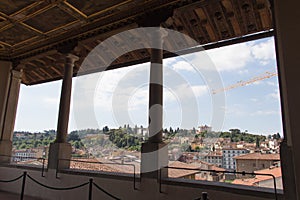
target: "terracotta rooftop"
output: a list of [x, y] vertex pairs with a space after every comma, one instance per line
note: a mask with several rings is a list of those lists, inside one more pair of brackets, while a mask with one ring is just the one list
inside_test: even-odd
[[222, 157], [222, 152], [220, 151], [216, 151], [214, 152], [209, 152], [206, 156], [206, 157], [209, 156], [217, 156]]
[[239, 160], [280, 160], [280, 155], [278, 154], [268, 154], [254, 153], [251, 153], [247, 154], [234, 157], [234, 159]]
[[[268, 180], [273, 178], [270, 176], [258, 175], [254, 177], [256, 178], [239, 179], [236, 179], [231, 183], [235, 184], [239, 184], [253, 186], [257, 185], [259, 182]], [[276, 168], [265, 169], [257, 171], [255, 171], [255, 173], [266, 174], [271, 174], [278, 178], [282, 176], [281, 169], [280, 167], [274, 167]]]
[[232, 145], [236, 147], [226, 147], [221, 150], [248, 150], [244, 148], [237, 148], [236, 145]]
[[210, 168], [211, 170], [222, 171], [222, 172], [225, 171], [227, 171], [223, 168], [221, 168], [214, 165], [213, 164]]
[[[168, 176], [171, 178], [181, 178], [186, 176], [195, 174], [199, 172], [198, 170], [192, 170], [174, 169], [168, 169]], [[178, 161], [172, 161], [174, 162], [170, 162], [169, 167], [187, 168], [190, 169], [200, 169], [198, 168], [200, 167], [195, 164], [189, 164]]]
[[[83, 161], [85, 162], [80, 162], [72, 161], [69, 168], [74, 169], [88, 170], [97, 171], [113, 172], [126, 173], [133, 173], [133, 166], [126, 165], [122, 165], [118, 163], [109, 161], [109, 160], [98, 158], [91, 158], [87, 159], [75, 159], [79, 161]], [[136, 173], [139, 173], [139, 167], [136, 166]], [[89, 162], [96, 162], [94, 163], [87, 163]], [[125, 163], [128, 164], [130, 163]]]
[[[277, 179], [277, 177], [281, 177], [282, 176], [281, 167], [274, 167], [272, 168], [272, 167], [270, 168], [261, 170], [255, 171], [255, 173], [266, 174], [271, 174], [275, 176]], [[262, 175], [258, 175], [255, 177], [259, 177]], [[267, 176], [262, 176], [265, 177]]]

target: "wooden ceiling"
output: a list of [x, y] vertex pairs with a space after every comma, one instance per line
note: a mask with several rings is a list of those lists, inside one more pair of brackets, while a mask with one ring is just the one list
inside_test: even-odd
[[[272, 28], [272, 15], [269, 0], [148, 0], [88, 0], [84, 1], [74, 0], [20, 0], [16, 1], [6, 0], [0, 0], [0, 60], [12, 61], [15, 69], [24, 71], [22, 83], [29, 85], [60, 79], [63, 73], [63, 65], [64, 53], [71, 52], [81, 58], [76, 64], [74, 76], [79, 70], [83, 73], [91, 73], [101, 69], [106, 63], [100, 61], [90, 65], [80, 66], [84, 59], [91, 50], [105, 39], [117, 33], [134, 28], [148, 26], [161, 26], [187, 34], [198, 42], [203, 45], [263, 32], [270, 32]], [[149, 61], [149, 49], [142, 49], [125, 54], [112, 62], [110, 69], [127, 66], [133, 63]], [[183, 49], [187, 47], [180, 41], [174, 41], [170, 44]], [[126, 48], [126, 42], [120, 38], [117, 45], [121, 48]], [[109, 58], [113, 53], [108, 48], [104, 56]]]

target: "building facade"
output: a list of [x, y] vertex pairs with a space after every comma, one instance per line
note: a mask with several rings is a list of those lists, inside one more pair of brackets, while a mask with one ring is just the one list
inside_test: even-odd
[[275, 166], [279, 163], [280, 159], [280, 158], [279, 154], [271, 154], [253, 153], [249, 153], [251, 154], [247, 154], [234, 157], [234, 159], [236, 163], [236, 170], [238, 171], [253, 172], [259, 170], [270, 168], [270, 167]]
[[232, 171], [236, 170], [236, 164], [234, 158], [234, 157], [245, 154], [249, 153], [250, 152], [246, 149], [230, 148], [226, 148], [222, 150], [223, 158], [223, 160], [222, 167], [228, 170], [232, 170]]
[[204, 157], [204, 161], [210, 164], [212, 164], [218, 167], [222, 167], [223, 163], [222, 165], [223, 161], [223, 157], [222, 152], [210, 152]]

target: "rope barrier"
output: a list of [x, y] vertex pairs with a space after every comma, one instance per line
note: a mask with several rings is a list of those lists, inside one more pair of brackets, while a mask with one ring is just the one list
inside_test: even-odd
[[35, 179], [33, 178], [29, 175], [27, 175], [30, 180], [31, 178], [31, 180], [39, 185], [52, 190], [71, 190], [79, 188], [89, 184], [89, 182], [84, 183], [76, 186], [61, 188], [56, 187], [48, 186], [42, 183], [41, 183]]
[[113, 195], [109, 193], [105, 190], [99, 186], [95, 183], [93, 183], [94, 186], [101, 191], [111, 197], [116, 200], [120, 200], [120, 198], [116, 197]]
[[0, 180], [0, 182], [7, 183], [16, 181], [22, 178], [24, 176], [22, 173], [22, 175], [16, 178], [9, 180]]
[[78, 160], [70, 159], [59, 159], [57, 163], [56, 178], [58, 178], [58, 170], [59, 172], [58, 167], [59, 161], [64, 161], [75, 162], [84, 163], [99, 164], [114, 165], [129, 166], [133, 167], [133, 186], [134, 190], [137, 190], [136, 185], [136, 166], [133, 164], [116, 163], [101, 162], [89, 161]]
[[83, 187], [87, 185], [89, 185], [89, 200], [93, 199], [92, 198], [92, 187], [94, 186], [101, 191], [112, 198], [116, 200], [120, 200], [120, 198], [116, 197], [105, 190], [93, 182], [93, 179], [90, 179], [89, 182], [84, 183], [79, 185], [68, 187], [64, 187], [64, 188], [49, 186], [39, 182], [39, 181], [27, 174], [27, 172], [23, 172], [23, 174], [16, 178], [9, 180], [0, 180], [0, 183], [7, 183], [14, 182], [22, 178], [23, 178], [22, 186], [21, 190], [20, 199], [23, 200], [25, 188], [26, 181], [26, 177], [27, 177], [35, 183], [39, 185], [48, 189], [55, 190], [60, 190], [58, 191], [67, 190], [71, 190]]

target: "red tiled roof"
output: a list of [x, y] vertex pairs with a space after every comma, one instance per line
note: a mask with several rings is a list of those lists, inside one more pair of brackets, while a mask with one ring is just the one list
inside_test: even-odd
[[248, 153], [250, 154], [246, 154], [234, 157], [234, 159], [239, 160], [280, 160], [280, 155], [278, 154], [269, 154], [253, 153]]
[[[133, 166], [126, 165], [122, 165], [115, 162], [112, 162], [108, 160], [99, 158], [91, 158], [87, 159], [75, 159], [79, 161], [83, 161], [85, 162], [81, 162], [71, 161], [70, 166], [71, 169], [79, 169], [86, 170], [101, 171], [110, 172], [129, 173], [133, 173]], [[136, 167], [136, 173], [139, 173], [139, 167]], [[87, 163], [89, 162], [100, 162], [98, 163]], [[128, 164], [130, 163], [125, 163]]]
[[223, 169], [225, 168], [221, 168], [213, 165], [211, 166], [211, 170], [222, 171], [222, 172], [227, 170]]
[[[281, 177], [282, 176], [281, 167], [273, 167], [275, 168], [270, 168], [261, 170], [255, 171], [255, 173], [266, 174], [271, 174], [277, 178], [277, 177]], [[257, 178], [261, 177], [265, 178], [268, 176], [258, 175], [256, 176]], [[270, 175], [269, 178], [271, 178]]]
[[217, 151], [215, 152], [210, 152], [205, 156], [215, 156], [222, 157], [222, 152], [221, 151]]
[[[168, 169], [168, 176], [172, 178], [181, 178], [186, 176], [195, 174], [199, 172], [198, 170], [192, 170], [174, 169]], [[199, 167], [197, 165], [193, 164], [189, 164], [178, 161], [172, 161], [174, 162], [170, 162], [169, 167], [187, 168], [190, 169], [199, 169]]]
[[[115, 172], [120, 172], [120, 171], [115, 169], [110, 166], [103, 164], [91, 163], [87, 163], [81, 162], [71, 161], [70, 166], [71, 169], [89, 170], [98, 171]], [[93, 159], [75, 159], [79, 161], [92, 162], [100, 162], [96, 159], [92, 158]]]
[[[241, 179], [236, 179], [231, 183], [236, 184], [237, 184], [253, 186], [258, 184], [259, 182], [268, 180], [273, 178], [271, 176], [257, 175], [253, 178]], [[271, 174], [275, 176], [275, 178], [278, 178], [282, 176], [281, 169], [280, 167], [274, 167], [274, 168], [259, 170], [260, 171], [255, 171], [255, 173], [266, 174]]]

